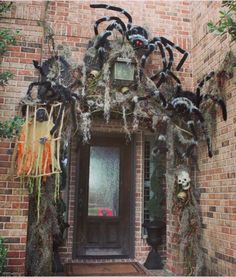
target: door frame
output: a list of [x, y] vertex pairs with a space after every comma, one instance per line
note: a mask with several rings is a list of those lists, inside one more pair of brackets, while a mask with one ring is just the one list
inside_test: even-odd
[[[131, 179], [130, 186], [131, 186], [130, 191], [130, 210], [129, 227], [128, 231], [129, 231], [130, 244], [129, 253], [128, 255], [110, 255], [104, 256], [82, 255], [78, 255], [77, 251], [78, 249], [78, 235], [79, 219], [78, 215], [79, 207], [78, 197], [79, 193], [80, 171], [79, 172], [80, 166], [80, 147], [78, 147], [82, 144], [82, 138], [80, 137], [78, 141], [77, 155], [76, 160], [76, 180], [75, 197], [74, 202], [75, 200], [74, 224], [73, 235], [72, 259], [85, 258], [93, 259], [97, 258], [102, 259], [109, 258], [113, 259], [117, 258], [128, 258], [133, 259], [135, 252], [135, 173], [136, 165], [135, 161], [136, 155], [135, 140], [133, 135], [130, 142], [131, 153], [130, 178]], [[113, 133], [97, 132], [92, 134], [92, 136], [97, 137], [115, 138], [119, 139], [120, 138], [124, 140], [125, 134], [121, 133]]]

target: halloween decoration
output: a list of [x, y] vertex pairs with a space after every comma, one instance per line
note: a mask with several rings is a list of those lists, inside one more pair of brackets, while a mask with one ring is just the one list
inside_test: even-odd
[[[61, 231], [60, 222], [56, 213], [56, 208], [61, 187], [61, 142], [66, 139], [66, 136], [70, 136], [70, 132], [64, 136], [64, 122], [68, 123], [66, 127], [71, 127], [69, 120], [73, 117], [73, 113], [68, 118], [68, 112], [67, 105], [70, 111], [72, 106], [68, 100], [71, 92], [62, 85], [53, 86], [54, 93], [50, 84], [56, 84], [52, 81], [45, 81], [37, 85], [38, 92], [44, 93], [36, 99], [28, 95], [21, 101], [22, 107], [25, 112], [25, 125], [22, 130], [22, 135], [19, 139], [18, 148], [21, 152], [18, 151], [18, 170], [17, 174], [23, 182], [28, 183], [30, 194], [30, 207], [35, 211], [29, 214], [29, 228], [32, 234], [29, 236], [27, 244], [27, 261], [26, 272], [30, 275], [48, 274], [54, 269], [59, 269], [60, 261], [55, 243], [55, 238], [57, 241], [57, 246], [60, 244], [63, 231]], [[40, 257], [41, 250], [48, 252], [48, 256], [44, 256]], [[50, 71], [56, 66], [51, 65], [47, 74], [52, 76]], [[38, 248], [33, 255], [32, 250], [37, 244]], [[54, 94], [53, 98], [48, 97], [48, 94]], [[52, 256], [54, 253], [54, 264], [52, 264]], [[57, 91], [62, 88], [62, 93]], [[77, 115], [74, 121], [76, 124]], [[64, 80], [61, 83], [68, 81]], [[45, 218], [47, 220], [45, 225]]]
[[198, 205], [196, 199], [194, 195], [194, 185], [190, 178], [188, 166], [184, 165], [179, 165], [176, 174], [175, 189], [175, 193], [173, 196], [173, 205], [172, 210], [174, 214], [178, 215], [178, 241], [180, 245], [180, 252], [184, 259], [186, 270], [187, 268], [187, 275], [193, 275], [197, 276], [202, 275], [203, 263], [203, 253], [201, 249], [199, 244], [201, 227], [201, 222], [198, 210], [199, 210]]
[[[100, 18], [95, 23], [94, 27], [95, 37], [90, 41], [83, 60], [82, 95], [80, 103], [81, 115], [80, 129], [85, 144], [90, 138], [90, 127], [94, 116], [103, 113], [105, 121], [109, 122], [111, 118], [121, 117], [123, 121], [124, 131], [129, 139], [132, 132], [140, 128], [148, 128], [155, 134], [156, 144], [152, 151], [154, 160], [163, 157], [162, 162], [166, 159], [166, 152], [170, 153], [173, 160], [174, 169], [183, 163], [188, 165], [196, 159], [195, 149], [202, 139], [206, 140], [208, 148], [208, 156], [212, 157], [213, 153], [210, 135], [208, 131], [208, 120], [211, 114], [206, 103], [210, 102], [220, 106], [224, 120], [227, 120], [226, 104], [216, 91], [204, 90], [209, 81], [215, 78], [214, 72], [210, 72], [199, 82], [195, 93], [184, 89], [178, 76], [173, 72], [174, 56], [173, 48], [184, 55], [177, 64], [176, 71], [180, 70], [188, 56], [187, 52], [164, 37], [156, 37], [149, 39], [150, 35], [143, 27], [133, 25], [131, 14], [121, 8], [103, 4], [92, 4], [90, 8], [105, 9], [122, 13], [128, 20], [127, 24], [118, 17], [114, 16]], [[175, 185], [178, 189], [173, 195], [178, 213], [177, 217], [186, 226], [181, 228], [191, 232], [190, 245], [181, 245], [184, 255], [184, 261], [190, 264], [191, 273], [199, 273], [202, 266], [201, 259], [201, 250], [199, 246], [200, 227], [199, 214], [194, 198], [190, 175], [190, 171], [182, 172], [180, 184], [176, 181]], [[162, 198], [159, 174], [165, 174], [165, 170], [158, 168], [153, 171], [153, 194], [150, 200], [150, 211], [153, 219], [161, 219]], [[148, 63], [148, 59], [155, 49], [161, 59], [159, 65], [158, 72], [150, 77], [145, 74], [145, 68]], [[170, 140], [165, 132], [160, 132], [162, 125], [172, 126], [174, 144], [172, 149], [166, 141]], [[195, 263], [188, 255], [188, 250], [193, 245], [200, 255], [193, 256]], [[108, 26], [102, 32], [98, 29], [102, 24], [108, 22]], [[108, 40], [118, 30], [118, 39], [114, 35], [112, 40]], [[185, 221], [188, 214], [190, 222]], [[144, 223], [145, 228], [149, 227], [148, 223]], [[182, 218], [182, 210], [186, 216]], [[159, 194], [160, 199], [155, 198]]]
[[18, 176], [24, 175], [30, 177], [45, 177], [52, 173], [60, 173], [60, 167], [57, 160], [55, 156], [55, 152], [57, 147], [57, 139], [55, 139], [51, 136], [50, 131], [53, 127], [53, 123], [51, 117], [47, 113], [46, 108], [41, 108], [37, 109], [35, 106], [35, 111], [32, 120], [29, 115], [29, 111], [27, 111], [27, 116], [25, 124], [22, 128], [18, 143], [18, 148], [17, 165], [18, 169], [17, 172]]
[[35, 106], [32, 117], [30, 114], [30, 107], [27, 105], [26, 112], [26, 119], [21, 131], [17, 144], [17, 176], [25, 180], [27, 179], [30, 186], [30, 190], [33, 191], [32, 186], [35, 186], [35, 182], [31, 179], [36, 179], [38, 194], [38, 206], [40, 202], [41, 182], [46, 182], [47, 176], [55, 175], [57, 183], [56, 189], [59, 185], [59, 176], [61, 171], [59, 162], [60, 146], [60, 139], [64, 114], [62, 114], [62, 120], [58, 132], [58, 137], [53, 137], [50, 132], [53, 127], [52, 117], [53, 111], [56, 107], [62, 105], [60, 104], [50, 106], [52, 107], [49, 114], [45, 108]]
[[[169, 75], [178, 81], [180, 80], [173, 74], [171, 70], [173, 63], [173, 53], [172, 49], [175, 49], [180, 52], [183, 56], [176, 68], [177, 71], [179, 71], [183, 65], [188, 56], [188, 52], [183, 49], [164, 37], [154, 37], [151, 41], [148, 37], [148, 33], [143, 27], [139, 26], [133, 25], [131, 16], [128, 12], [121, 8], [104, 4], [91, 4], [90, 7], [93, 8], [100, 9], [100, 8], [119, 12], [123, 14], [127, 17], [128, 21], [127, 27], [125, 24], [120, 18], [111, 16], [111, 17], [108, 16], [98, 19], [94, 25], [94, 30], [96, 37], [92, 47], [98, 52], [100, 68], [104, 63], [107, 58], [107, 51], [111, 45], [109, 44], [108, 37], [112, 35], [112, 31], [115, 29], [119, 31], [122, 35], [123, 39], [127, 39], [127, 40], [135, 50], [141, 49], [146, 51], [142, 56], [141, 61], [141, 70], [145, 67], [146, 61], [149, 55], [157, 49], [157, 46], [160, 50], [163, 66], [163, 68], [160, 74], [159, 73], [160, 78], [157, 84], [157, 89], [166, 79], [165, 75]], [[99, 35], [98, 28], [99, 24], [105, 21], [113, 21], [106, 29], [105, 32]], [[166, 56], [165, 49], [169, 55], [169, 59], [168, 64]], [[157, 75], [151, 79], [156, 79]]]
[[128, 59], [121, 58], [117, 58], [117, 59], [114, 65], [113, 72], [113, 82], [116, 84], [122, 84], [123, 86], [128, 85], [134, 80], [134, 71], [135, 67], [133, 63], [132, 64], [132, 60]]
[[[161, 233], [155, 239], [156, 232], [165, 226], [165, 181], [173, 185], [174, 192], [168, 192], [168, 197], [173, 197], [174, 209], [179, 223], [180, 245], [190, 273], [199, 274], [202, 266], [201, 255], [201, 250], [199, 246], [200, 230], [200, 220], [194, 193], [194, 183], [189, 168], [180, 168], [182, 164], [189, 166], [195, 155], [195, 149], [201, 139], [207, 140], [208, 156], [212, 157], [213, 153], [210, 136], [208, 130], [206, 114], [210, 115], [208, 108], [205, 104], [209, 102], [220, 105], [224, 121], [228, 120], [225, 101], [214, 91], [208, 90], [203, 94], [207, 82], [213, 79], [215, 75], [212, 71], [199, 82], [195, 92], [188, 91], [183, 88], [180, 80], [176, 73], [182, 68], [188, 56], [188, 52], [165, 37], [157, 36], [151, 37], [143, 27], [134, 25], [131, 15], [121, 8], [104, 4], [91, 4], [90, 8], [115, 11], [124, 15], [128, 20], [127, 24], [117, 16], [103, 17], [96, 21], [94, 27], [95, 37], [89, 42], [78, 77], [74, 77], [70, 64], [62, 57], [57, 55], [54, 50], [53, 56], [45, 61], [40, 65], [38, 61], [33, 61], [34, 66], [40, 74], [40, 81], [31, 83], [28, 88], [26, 96], [22, 101], [22, 111], [27, 120], [22, 129], [18, 144], [17, 172], [20, 177], [28, 180], [30, 191], [36, 193], [38, 210], [41, 192], [47, 193], [49, 181], [54, 183], [50, 190], [50, 202], [52, 198], [52, 189], [55, 189], [55, 199], [61, 201], [59, 197], [59, 177], [64, 184], [63, 177], [60, 177], [62, 160], [60, 147], [65, 142], [69, 142], [72, 135], [72, 125], [78, 136], [82, 137], [82, 143], [87, 144], [91, 138], [91, 128], [93, 119], [102, 115], [107, 124], [113, 118], [122, 120], [124, 133], [129, 140], [132, 133], [141, 128], [150, 130], [155, 136], [155, 145], [151, 152], [155, 166], [151, 178], [151, 188], [152, 194], [148, 204], [151, 222], [142, 225], [151, 232], [147, 242], [152, 248], [150, 256], [157, 255], [157, 248], [161, 241]], [[160, 57], [156, 75], [152, 72], [150, 78], [146, 73], [145, 68], [151, 55], [157, 53]], [[54, 237], [54, 252], [61, 242], [66, 223], [61, 216], [60, 237], [56, 231], [50, 239], [51, 244]], [[175, 74], [173, 70], [175, 50], [183, 56], [176, 64]], [[104, 32], [99, 32], [99, 28], [101, 23], [109, 23]], [[45, 216], [46, 206], [44, 202], [44, 210], [41, 219], [38, 211], [38, 218], [42, 224]], [[166, 166], [171, 160], [172, 167], [170, 172]], [[116, 31], [120, 32], [118, 38], [113, 35]], [[39, 241], [44, 236], [39, 233]], [[34, 229], [38, 223], [34, 221]], [[160, 261], [158, 267], [163, 267]], [[35, 98], [33, 92], [37, 90]], [[49, 223], [54, 224], [54, 219]], [[176, 181], [172, 176], [176, 175]]]
[[[29, 209], [26, 263], [25, 274], [31, 276], [52, 276], [52, 270], [59, 270], [60, 266], [60, 261], [57, 250], [63, 239], [63, 232], [68, 226], [64, 218], [64, 210], [57, 214], [57, 210], [61, 203], [60, 194], [62, 187], [66, 185], [66, 175], [61, 176], [65, 169], [61, 169], [62, 161], [61, 161], [65, 143], [69, 141], [74, 132], [78, 128], [77, 121], [77, 114], [81, 113], [78, 101], [79, 96], [75, 92], [80, 85], [80, 71], [77, 66], [74, 71], [71, 65], [55, 50], [54, 33], [46, 21], [47, 17], [46, 14], [49, 3], [45, 3], [45, 14], [42, 18], [43, 35], [42, 42], [47, 42], [52, 44], [52, 53], [49, 46], [49, 52], [52, 56], [40, 65], [38, 61], [33, 61], [35, 67], [39, 73], [39, 82], [30, 83], [26, 96], [21, 101], [22, 109], [22, 113], [25, 118], [25, 124], [22, 129], [20, 138], [14, 153], [18, 150], [17, 164], [18, 176], [23, 184], [28, 186], [29, 190]], [[41, 54], [43, 54], [44, 45], [42, 45], [42, 50]]]
[[177, 197], [180, 201], [184, 203], [186, 201], [187, 197], [187, 193], [184, 191], [180, 191], [177, 195]]
[[200, 108], [203, 101], [210, 99], [221, 107], [223, 118], [226, 122], [227, 118], [227, 111], [225, 103], [221, 97], [213, 96], [215, 95], [205, 94], [201, 95], [200, 93], [203, 86], [205, 82], [209, 80], [214, 76], [214, 72], [210, 72], [198, 85], [195, 93], [188, 91], [183, 91], [181, 86], [177, 85], [174, 98], [167, 102], [163, 94], [159, 95], [166, 110], [172, 110], [177, 113], [184, 117], [193, 135], [195, 141], [198, 141], [197, 134], [195, 129], [194, 118], [201, 122], [201, 127], [205, 136], [207, 142], [208, 148], [208, 153], [209, 157], [212, 157], [212, 153], [211, 140], [208, 134], [208, 130], [204, 124], [205, 120], [202, 113]]
[[[27, 98], [32, 99], [31, 94], [34, 86], [38, 86], [38, 90], [37, 97], [40, 103], [48, 105], [55, 102], [61, 102], [62, 104], [60, 111], [56, 120], [55, 121], [55, 126], [51, 129], [50, 133], [53, 134], [58, 128], [62, 118], [62, 115], [66, 105], [68, 104], [70, 105], [71, 113], [72, 119], [73, 117], [74, 128], [77, 129], [77, 118], [75, 108], [75, 101], [80, 99], [78, 95], [71, 92], [71, 89], [81, 83], [77, 80], [68, 85], [68, 87], [62, 84], [58, 83], [65, 75], [64, 71], [68, 70], [69, 66], [65, 60], [61, 57], [53, 57], [44, 62], [40, 67], [38, 61], [33, 61], [35, 68], [39, 70], [41, 78], [41, 82], [34, 82], [29, 85], [27, 93]], [[58, 78], [58, 74], [60, 74], [60, 78]], [[55, 64], [59, 66], [57, 68]], [[61, 76], [61, 72], [63, 73]]]
[[185, 191], [190, 189], [190, 186], [191, 180], [188, 172], [184, 170], [182, 170], [178, 173], [177, 180], [178, 184], [182, 189], [183, 190]]

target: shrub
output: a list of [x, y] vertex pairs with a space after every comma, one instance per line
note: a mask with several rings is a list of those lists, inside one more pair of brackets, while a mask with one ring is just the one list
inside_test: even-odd
[[2, 275], [5, 269], [6, 263], [7, 252], [7, 248], [4, 246], [4, 242], [3, 238], [0, 237], [0, 275]]

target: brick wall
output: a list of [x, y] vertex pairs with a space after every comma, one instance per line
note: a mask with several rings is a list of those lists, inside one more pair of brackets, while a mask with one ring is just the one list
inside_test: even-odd
[[[213, 141], [214, 154], [213, 158], [208, 158], [205, 143], [198, 147], [203, 151], [199, 155], [199, 166], [200, 170], [198, 178], [198, 182], [201, 193], [200, 203], [202, 213], [203, 229], [202, 246], [204, 247], [205, 259], [208, 275], [231, 276], [236, 276], [236, 201], [235, 148], [236, 139], [235, 135], [235, 123], [236, 115], [235, 106], [236, 102], [235, 89], [235, 69], [234, 72], [234, 77], [226, 82], [223, 91], [227, 99], [228, 121], [224, 123], [219, 108], [217, 113], [215, 137]], [[235, 56], [235, 43], [230, 45], [230, 40], [227, 35], [221, 36], [217, 36], [207, 32], [207, 22], [211, 20], [216, 23], [219, 19], [219, 10], [221, 1], [193, 1], [192, 6], [193, 46], [192, 52], [193, 70], [193, 79], [195, 86], [197, 81], [205, 74], [213, 70], [217, 71], [223, 60], [226, 52], [231, 49]]]
[[24, 273], [25, 247], [27, 232], [28, 199], [27, 192], [19, 182], [12, 180], [7, 177], [9, 172], [8, 170], [11, 166], [11, 154], [14, 148], [14, 144], [8, 140], [0, 140], [0, 176], [1, 180], [0, 185], [0, 234], [4, 239], [5, 245], [8, 249], [7, 267], [6, 272], [9, 273]]
[[[47, 45], [43, 39], [43, 29], [39, 22], [45, 19], [54, 30], [56, 44], [66, 45], [71, 53], [70, 62], [74, 64], [80, 63], [85, 52], [88, 41], [93, 35], [93, 23], [99, 18], [106, 14], [114, 15], [114, 12], [101, 10], [95, 11], [89, 8], [89, 1], [48, 1], [48, 7], [46, 2], [27, 1], [14, 3], [11, 11], [6, 14], [0, 21], [0, 27], [8, 27], [21, 32], [17, 38], [17, 45], [10, 47], [4, 58], [1, 65], [3, 69], [9, 69], [14, 73], [14, 77], [9, 81], [9, 85], [0, 90], [0, 121], [19, 113], [19, 99], [25, 95], [29, 83], [38, 79], [38, 72], [33, 68], [32, 59], [41, 60], [48, 57]], [[109, 3], [127, 9], [133, 17], [134, 23], [145, 27], [151, 33], [150, 37], [157, 35], [162, 35], [173, 41], [185, 49], [191, 50], [192, 44], [190, 1], [176, 1], [173, 5], [173, 1], [105, 1]], [[8, 259], [8, 271], [14, 274], [23, 273], [26, 232], [27, 196], [25, 190], [23, 194], [23, 201], [18, 199], [20, 187], [18, 182], [4, 182], [4, 176], [9, 165], [4, 164], [5, 158], [9, 162], [11, 157], [3, 153], [4, 157], [0, 158], [0, 174], [2, 174], [0, 182], [2, 192], [0, 201], [1, 209], [0, 227], [3, 231], [2, 235], [12, 242], [7, 244], [9, 248]], [[142, 191], [142, 148], [143, 136], [141, 132], [137, 137], [136, 145], [137, 151], [137, 170], [136, 181], [136, 200], [137, 210], [135, 218], [136, 224], [135, 238], [136, 242], [135, 255], [141, 262], [145, 259], [147, 248], [141, 235]], [[62, 250], [65, 260], [71, 259], [73, 222], [74, 190], [75, 181], [73, 177], [75, 164], [71, 167], [71, 185], [69, 193], [69, 221], [71, 225], [68, 235], [66, 246]], [[192, 89], [192, 58], [190, 57], [178, 75], [187, 89]], [[159, 62], [159, 55], [152, 54], [148, 72], [155, 71]], [[7, 152], [7, 149], [11, 149], [10, 143], [0, 142], [0, 148]], [[168, 258], [171, 258], [172, 250], [169, 245]], [[175, 54], [176, 62], [181, 58], [180, 54]], [[20, 206], [17, 213], [14, 206]], [[168, 266], [173, 266], [174, 258]], [[16, 253], [10, 252], [16, 249]], [[73, 157], [71, 162], [75, 162]], [[102, 30], [102, 26], [98, 28]]]

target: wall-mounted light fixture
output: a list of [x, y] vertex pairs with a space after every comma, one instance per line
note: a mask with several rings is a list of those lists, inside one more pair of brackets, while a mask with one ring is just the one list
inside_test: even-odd
[[132, 61], [131, 59], [125, 58], [117, 58], [113, 68], [113, 81], [115, 84], [124, 85], [128, 85], [134, 81], [135, 65]]

